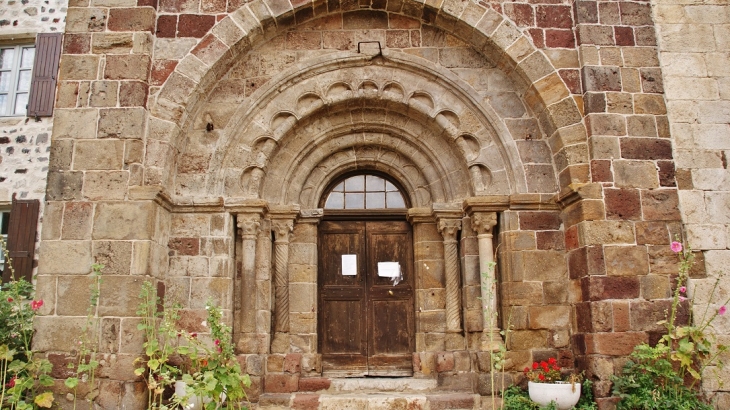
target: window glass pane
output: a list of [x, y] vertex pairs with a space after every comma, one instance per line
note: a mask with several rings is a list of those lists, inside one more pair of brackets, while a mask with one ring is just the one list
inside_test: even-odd
[[360, 193], [345, 193], [345, 209], [364, 209], [364, 194]]
[[398, 188], [388, 181], [385, 181], [385, 187], [386, 191], [390, 192], [391, 191], [398, 191]]
[[15, 51], [14, 47], [0, 50], [0, 69], [12, 69], [13, 65]]
[[384, 179], [377, 176], [371, 175], [366, 175], [366, 190], [370, 192], [377, 191], [384, 191]]
[[31, 71], [29, 70], [23, 70], [19, 72], [18, 79], [17, 91], [28, 91], [30, 87], [31, 79]]
[[344, 182], [341, 182], [333, 188], [332, 192], [344, 192]]
[[35, 47], [25, 47], [22, 51], [20, 64], [21, 62], [20, 68], [32, 68], [34, 59], [35, 51]]
[[349, 192], [356, 191], [364, 191], [364, 175], [358, 175], [345, 180], [345, 190]]
[[325, 204], [325, 208], [330, 209], [344, 209], [344, 194], [337, 192], [331, 192]]
[[6, 93], [10, 91], [10, 83], [12, 76], [12, 72], [0, 72], [0, 92]]
[[366, 208], [369, 209], [385, 208], [385, 193], [381, 192], [377, 192], [373, 193], [368, 192], [366, 195]]
[[14, 114], [19, 115], [23, 115], [27, 112], [28, 94], [29, 93], [17, 93], [16, 96], [15, 107]]
[[9, 222], [10, 214], [9, 212], [2, 212], [1, 214], [2, 216], [0, 230], [0, 234], [5, 235], [9, 234], [8, 233]]
[[7, 95], [4, 95], [0, 94], [0, 115], [6, 115], [7, 111]]
[[405, 208], [405, 203], [402, 196], [400, 192], [388, 192], [386, 195], [386, 208]]

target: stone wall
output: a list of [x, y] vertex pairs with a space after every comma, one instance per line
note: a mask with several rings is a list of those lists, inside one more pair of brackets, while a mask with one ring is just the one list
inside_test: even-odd
[[[677, 181], [679, 189], [679, 202], [687, 243], [698, 253], [698, 263], [707, 270], [694, 276], [690, 283], [691, 295], [694, 299], [696, 317], [701, 317], [706, 308], [713, 313], [727, 298], [730, 291], [728, 276], [730, 263], [730, 175], [727, 158], [730, 151], [730, 40], [730, 7], [723, 0], [702, 2], [657, 0], [652, 2], [657, 26], [661, 63], [670, 123], [674, 142], [673, 148], [677, 169]], [[730, 406], [729, 386], [718, 385], [713, 377], [706, 382], [704, 388], [709, 391], [720, 391], [717, 396], [719, 409]], [[720, 338], [726, 342], [730, 339], [730, 321], [725, 317], [718, 317], [715, 326]], [[717, 373], [718, 378], [728, 380], [730, 374], [726, 368]], [[718, 278], [722, 278], [713, 294], [712, 289]], [[708, 369], [707, 374], [714, 376], [717, 369]], [[725, 355], [726, 362], [730, 356]]]
[[[0, 117], [0, 210], [9, 211], [13, 194], [18, 199], [41, 199], [38, 229], [40, 233], [43, 210], [43, 201], [49, 163], [49, 156], [53, 118], [34, 119], [23, 116]], [[37, 1], [33, 2], [9, 0], [3, 0], [0, 4], [0, 45], [33, 44], [37, 33], [64, 32], [67, 0], [58, 0], [43, 2]]]
[[[108, 263], [108, 286], [118, 292], [102, 298], [108, 368], [131, 361], [140, 342], [128, 333], [135, 320], [132, 306], [142, 280], [155, 281], [182, 303], [185, 326], [196, 332], [208, 296], [223, 306], [233, 323], [240, 360], [254, 377], [254, 394], [301, 392], [325, 385], [316, 348], [316, 232], [318, 200], [331, 180], [351, 170], [373, 170], [396, 175], [410, 201], [417, 277], [414, 373], [488, 392], [485, 382], [472, 374], [487, 371], [479, 306], [479, 243], [467, 203], [478, 203], [482, 212], [499, 212], [497, 250], [502, 327], [513, 326], [507, 342], [509, 366], [519, 382], [521, 369], [532, 361], [556, 355], [564, 366], [585, 369], [603, 406], [610, 406], [610, 380], [636, 343], [656, 339], [677, 264], [667, 245], [681, 229], [679, 205], [701, 194], [701, 187], [678, 196], [670, 129], [651, 8], [643, 1], [520, 3], [447, 0], [426, 5], [418, 1], [258, 1], [248, 2], [73, 2], [69, 16], [55, 117], [47, 200], [55, 218], [44, 227], [38, 285], [48, 302], [39, 321], [38, 349], [62, 357], [72, 346], [55, 342], [61, 330], [79, 327], [89, 264], [94, 260]], [[102, 396], [121, 401], [139, 398], [140, 383], [123, 372], [109, 378]], [[279, 293], [271, 278], [284, 272], [289, 290], [286, 331], [273, 333], [279, 319], [271, 316]], [[457, 293], [464, 329], [446, 322], [451, 303], [449, 277], [464, 285]], [[707, 183], [707, 171], [679, 168], [680, 189], [690, 173], [694, 184]], [[460, 263], [446, 257], [446, 241], [452, 250], [460, 228]], [[454, 224], [447, 236], [439, 224], [444, 217]], [[724, 154], [702, 155], [724, 166]], [[722, 254], [706, 253], [707, 261], [718, 264]]]

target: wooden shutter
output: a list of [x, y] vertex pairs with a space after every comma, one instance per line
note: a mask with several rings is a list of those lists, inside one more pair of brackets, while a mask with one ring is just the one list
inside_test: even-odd
[[48, 117], [53, 115], [53, 110], [57, 80], [57, 76], [61, 51], [62, 37], [62, 33], [45, 33], [37, 35], [35, 58], [29, 97], [27, 115], [33, 117]]
[[8, 229], [8, 233], [7, 244], [10, 261], [6, 261], [2, 278], [4, 283], [11, 279], [11, 272], [9, 268], [9, 263], [11, 263], [15, 271], [15, 279], [24, 278], [30, 282], [32, 278], [33, 265], [38, 218], [40, 201], [38, 200], [16, 200], [13, 198]]

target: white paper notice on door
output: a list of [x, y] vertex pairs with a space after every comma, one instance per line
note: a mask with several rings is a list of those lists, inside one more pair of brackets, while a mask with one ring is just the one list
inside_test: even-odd
[[357, 254], [342, 254], [342, 276], [357, 276]]
[[399, 278], [401, 275], [399, 262], [378, 262], [378, 276], [382, 277]]

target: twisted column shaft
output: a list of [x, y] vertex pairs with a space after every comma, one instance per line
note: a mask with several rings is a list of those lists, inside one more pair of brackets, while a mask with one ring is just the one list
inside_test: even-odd
[[275, 332], [289, 332], [289, 291], [288, 270], [289, 248], [289, 236], [293, 229], [293, 221], [289, 220], [282, 221], [276, 220], [272, 222], [272, 228], [275, 234], [275, 240], [274, 244], [275, 250], [275, 270], [274, 274], [275, 296], [274, 311], [275, 309]]
[[444, 252], [445, 268], [446, 290], [446, 310], [447, 332], [461, 332], [461, 295], [459, 271], [458, 250], [456, 237], [457, 233], [461, 228], [461, 220], [439, 220], [439, 229], [444, 239]]

